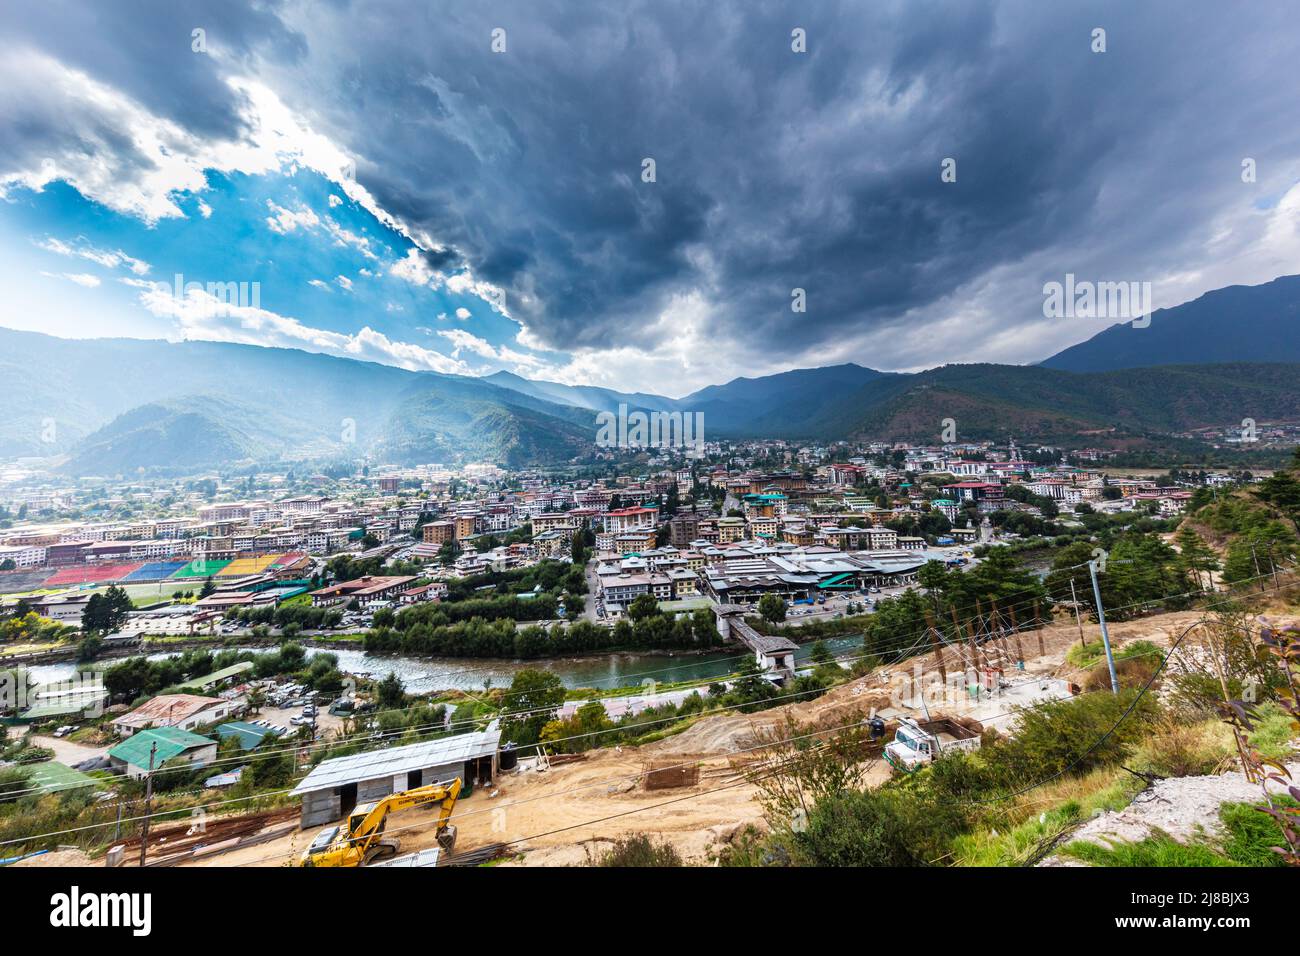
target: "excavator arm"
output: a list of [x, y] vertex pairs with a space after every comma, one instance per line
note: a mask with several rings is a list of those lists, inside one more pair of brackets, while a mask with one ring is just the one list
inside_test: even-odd
[[346, 827], [339, 827], [324, 840], [319, 839], [302, 855], [300, 866], [363, 866], [385, 845], [392, 844], [395, 853], [395, 841], [383, 841], [382, 836], [388, 815], [393, 812], [439, 804], [439, 811], [435, 831], [441, 843], [448, 830], [448, 823], [462, 788], [461, 779], [455, 778], [448, 782], [428, 785], [392, 794], [373, 803], [356, 808], [348, 820]]

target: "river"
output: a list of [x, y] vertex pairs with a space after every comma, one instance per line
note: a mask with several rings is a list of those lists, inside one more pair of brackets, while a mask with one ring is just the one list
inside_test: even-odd
[[[489, 679], [494, 687], [509, 686], [516, 672], [525, 668], [545, 669], [558, 674], [566, 687], [610, 690], [621, 687], [639, 685], [649, 680], [665, 683], [684, 681], [703, 681], [732, 672], [741, 654], [741, 648], [704, 654], [674, 653], [615, 653], [603, 656], [529, 661], [509, 661], [493, 659], [460, 659], [373, 655], [361, 650], [306, 647], [308, 658], [324, 653], [336, 655], [340, 670], [354, 674], [368, 673], [379, 678], [392, 671], [401, 678], [408, 692], [419, 693], [446, 689], [481, 690]], [[51, 683], [69, 679], [75, 672], [76, 664], [70, 662], [27, 667], [36, 683]], [[826, 644], [836, 656], [847, 655], [862, 644], [861, 634], [826, 639]], [[797, 663], [808, 660], [812, 644], [803, 644], [795, 654]], [[175, 653], [148, 654], [149, 660], [162, 660]], [[264, 653], [268, 648], [242, 647], [235, 650]]]

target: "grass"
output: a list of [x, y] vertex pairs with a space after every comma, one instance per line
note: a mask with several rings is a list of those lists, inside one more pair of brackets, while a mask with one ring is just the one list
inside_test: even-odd
[[[1231, 859], [1245, 866], [1268, 867], [1280, 867], [1285, 865], [1284, 860], [1270, 848], [1281, 844], [1281, 832], [1276, 821], [1251, 804], [1232, 803], [1221, 806], [1220, 813], [1226, 832], [1223, 842], [1223, 852]], [[1296, 807], [1298, 802], [1286, 796], [1274, 797], [1275, 803], [1283, 806]]]
[[[1078, 669], [1089, 668], [1103, 661], [1105, 655], [1104, 646], [1100, 640], [1094, 640], [1087, 645], [1075, 644], [1070, 647], [1066, 656], [1068, 663]], [[1132, 640], [1121, 647], [1114, 647], [1114, 656], [1116, 661], [1137, 657], [1151, 656], [1152, 658], [1163, 657], [1165, 652], [1150, 640]]]
[[1139, 867], [1143, 868], [1164, 867], [1230, 867], [1243, 865], [1228, 858], [1202, 842], [1180, 843], [1162, 831], [1156, 831], [1153, 835], [1138, 842], [1118, 842], [1108, 846], [1076, 840], [1063, 849], [1063, 854], [1098, 867]]
[[[1156, 829], [1149, 837], [1137, 842], [1115, 841], [1106, 845], [1076, 840], [1061, 850], [1063, 854], [1099, 867], [1277, 867], [1286, 865], [1270, 848], [1281, 845], [1283, 838], [1278, 823], [1260, 810], [1256, 804], [1226, 803], [1220, 807], [1221, 834], [1215, 838], [1200, 832], [1187, 842], [1179, 842], [1167, 833]], [[1298, 804], [1288, 797], [1277, 797], [1277, 802], [1294, 807]]]
[[1296, 729], [1293, 725], [1290, 717], [1277, 703], [1267, 702], [1258, 707], [1258, 717], [1255, 730], [1248, 736], [1249, 744], [1266, 757], [1281, 760], [1291, 755], [1295, 749]]
[[[623, 685], [607, 689], [586, 687], [567, 689], [565, 698], [570, 701], [612, 698], [648, 694], [652, 692], [656, 694], [679, 689], [696, 689], [703, 696], [707, 694], [708, 683], [701, 683], [700, 679], [689, 679], [675, 682], [655, 682], [652, 688], [643, 683]], [[710, 682], [721, 683], [734, 678], [735, 675], [723, 675]]]
[[1040, 795], [1020, 801], [1004, 814], [1001, 825], [992, 825], [957, 837], [953, 843], [954, 864], [960, 866], [1016, 866], [1028, 864], [1039, 851], [1078, 824], [1103, 811], [1121, 809], [1129, 804], [1142, 785], [1136, 778], [1117, 768], [1101, 768], [1081, 778], [1064, 779], [1040, 791]]

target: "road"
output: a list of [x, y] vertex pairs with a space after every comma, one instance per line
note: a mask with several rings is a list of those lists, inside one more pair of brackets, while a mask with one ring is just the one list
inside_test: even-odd
[[[43, 735], [33, 735], [31, 739], [34, 745], [52, 750], [54, 754], [54, 760], [71, 767], [86, 760], [103, 756], [110, 749], [110, 745], [92, 746], [76, 743], [67, 739]], [[17, 737], [26, 731], [26, 727], [15, 726], [13, 736]]]

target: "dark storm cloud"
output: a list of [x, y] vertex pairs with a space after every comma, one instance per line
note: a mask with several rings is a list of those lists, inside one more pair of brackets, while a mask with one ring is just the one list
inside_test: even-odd
[[[388, 210], [444, 248], [427, 261], [444, 272], [463, 259], [479, 277], [508, 288], [511, 310], [540, 340], [560, 349], [654, 344], [644, 327], [678, 297], [698, 294], [706, 303], [704, 332], [725, 350], [776, 366], [829, 356], [894, 367], [980, 357], [1033, 359], [1083, 335], [1039, 329], [1042, 281], [1089, 266], [1118, 277], [1190, 269], [1195, 245], [1229, 204], [1243, 202], [1236, 170], [1242, 156], [1257, 155], [1300, 176], [1294, 103], [1300, 36], [1286, 2], [1220, 8], [1209, 4], [1098, 2], [1084, 8], [1039, 2], [861, 3], [647, 2], [357, 3], [261, 5], [237, 15], [226, 4], [141, 20], [117, 49], [106, 38], [52, 35], [55, 24], [76, 19], [61, 10], [24, 25], [22, 34], [197, 131], [228, 131], [237, 113], [229, 92], [178, 52], [158, 53], [158, 37], [207, 20], [229, 37], [240, 66], [255, 73], [315, 127], [357, 157], [358, 178]], [[951, 300], [969, 287], [983, 289], [983, 318], [932, 336], [900, 320], [919, 315], [923, 331], [961, 311]], [[980, 344], [1023, 324], [1027, 337], [991, 356]], [[865, 355], [846, 346], [896, 328], [900, 333]], [[789, 49], [794, 26], [808, 30], [807, 55]], [[1108, 52], [1090, 52], [1090, 30], [1106, 28]], [[791, 313], [790, 291], [807, 289], [808, 313]], [[957, 183], [939, 181], [943, 158], [957, 159]], [[656, 160], [657, 183], [640, 181], [642, 158]], [[491, 52], [492, 29], [506, 30], [506, 53]], [[190, 99], [211, 113], [186, 113]]]
[[287, 64], [297, 61], [305, 51], [305, 43], [277, 15], [283, 5], [277, 0], [261, 0], [253, 5], [192, 0], [97, 2], [93, 0], [42, 0], [32, 3], [0, 4], [0, 33], [9, 52], [28, 45], [130, 96], [154, 113], [200, 135], [232, 139], [241, 132], [238, 105], [211, 58], [193, 51], [193, 30], [203, 29], [209, 51], [233, 69], [262, 55]]
[[[1197, 181], [1208, 174], [1231, 182], [1245, 139], [1230, 100], [1277, 96], [1261, 78], [1282, 81], [1298, 42], [1281, 40], [1285, 5], [1253, 5], [1250, 17], [1209, 9], [1190, 19], [1179, 4], [1098, 3], [1084, 11], [1034, 3], [759, 4], [656, 2], [621, 7], [564, 3], [432, 5], [416, 16], [400, 5], [359, 2], [308, 29], [308, 70], [336, 96], [329, 104], [299, 84], [294, 97], [311, 102], [366, 159], [364, 181], [386, 206], [460, 250], [483, 278], [532, 295], [515, 311], [544, 341], [565, 348], [623, 344], [676, 295], [702, 289], [710, 305], [710, 330], [722, 339], [817, 347], [923, 309], [994, 269], [1095, 229], [1105, 184], [1141, 178], [1165, 165], [1164, 184], [1130, 213], [1165, 220], [1171, 202], [1183, 210], [1165, 229], [1166, 241], [1210, 217]], [[1005, 322], [1014, 322], [1041, 303], [1038, 277], [1007, 303]], [[1195, 152], [1216, 138], [1225, 148], [1213, 173], [1198, 166]], [[809, 54], [791, 53], [790, 29], [807, 29]], [[808, 290], [809, 313], [789, 311], [794, 286]], [[1108, 28], [1108, 52], [1091, 53], [1090, 30]], [[507, 31], [507, 53], [490, 53], [490, 32], [499, 26]], [[958, 160], [958, 183], [940, 182], [940, 161]], [[640, 182], [640, 162], [656, 160], [658, 183]], [[1091, 239], [1124, 250], [1125, 236], [1104, 232]], [[361, 35], [347, 33], [349, 21], [368, 24]]]

